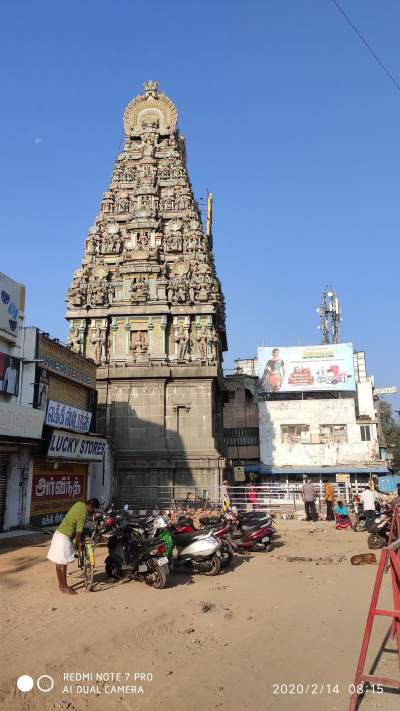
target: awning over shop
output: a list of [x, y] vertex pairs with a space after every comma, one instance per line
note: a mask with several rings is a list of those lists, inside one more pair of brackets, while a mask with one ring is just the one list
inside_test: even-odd
[[367, 465], [360, 467], [346, 465], [328, 466], [285, 466], [281, 467], [270, 465], [261, 464], [249, 464], [244, 466], [245, 473], [255, 473], [268, 476], [280, 476], [307, 475], [319, 475], [323, 476], [327, 475], [346, 474], [359, 474], [368, 475], [370, 474], [379, 476], [386, 475], [390, 473], [387, 467], [383, 465]]

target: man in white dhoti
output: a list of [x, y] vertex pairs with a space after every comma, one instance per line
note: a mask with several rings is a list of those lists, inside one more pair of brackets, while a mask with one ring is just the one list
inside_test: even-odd
[[67, 585], [66, 577], [67, 573], [67, 565], [74, 560], [76, 550], [78, 547], [85, 524], [87, 515], [93, 513], [99, 506], [99, 501], [94, 498], [84, 502], [76, 502], [69, 510], [58, 528], [53, 535], [47, 558], [56, 564], [56, 569], [59, 586], [60, 591], [64, 593], [77, 594], [75, 590]]

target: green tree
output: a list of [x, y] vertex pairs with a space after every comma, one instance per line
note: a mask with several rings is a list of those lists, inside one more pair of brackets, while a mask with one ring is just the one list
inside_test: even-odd
[[400, 469], [400, 426], [396, 422], [391, 405], [387, 402], [383, 400], [379, 400], [379, 415], [382, 431], [385, 441], [386, 446], [393, 455], [392, 465], [397, 473]]

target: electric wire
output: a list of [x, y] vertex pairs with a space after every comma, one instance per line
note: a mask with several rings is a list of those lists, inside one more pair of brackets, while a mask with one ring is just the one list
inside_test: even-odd
[[369, 52], [381, 68], [386, 74], [392, 82], [400, 93], [400, 85], [390, 71], [379, 57], [365, 38], [357, 28], [343, 9], [337, 0], [331, 0], [332, 4], [333, 3], [349, 25], [365, 46]]

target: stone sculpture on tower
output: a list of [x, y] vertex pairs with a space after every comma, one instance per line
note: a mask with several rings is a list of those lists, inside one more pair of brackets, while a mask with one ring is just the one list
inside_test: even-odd
[[129, 103], [124, 114], [125, 145], [115, 164], [108, 190], [104, 193], [95, 223], [89, 230], [80, 268], [75, 272], [67, 296], [70, 347], [96, 362], [99, 413], [97, 429], [110, 436], [115, 447], [118, 499], [134, 503], [141, 497], [148, 497], [152, 487], [160, 487], [177, 499], [189, 484], [214, 496], [225, 467], [222, 445], [221, 361], [226, 345], [224, 301], [213, 258], [211, 229], [204, 231], [199, 208], [194, 198], [186, 166], [185, 143], [177, 128], [177, 111], [170, 99], [159, 91], [157, 82], [149, 81], [144, 85], [145, 91]]

